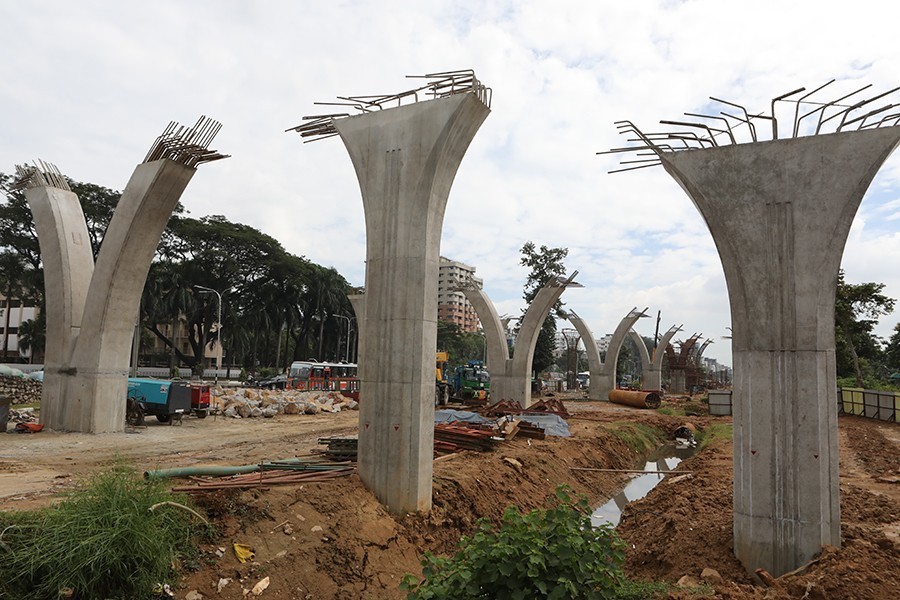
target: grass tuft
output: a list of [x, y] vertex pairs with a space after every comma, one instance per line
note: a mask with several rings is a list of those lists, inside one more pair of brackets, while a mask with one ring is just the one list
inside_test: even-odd
[[20, 598], [24, 600], [55, 600], [69, 589], [72, 596], [81, 599], [129, 599], [149, 597], [155, 585], [173, 580], [179, 558], [193, 549], [192, 539], [198, 528], [199, 520], [189, 512], [165, 503], [152, 512], [149, 507], [159, 503], [174, 502], [184, 504], [185, 500], [169, 492], [161, 481], [145, 481], [138, 473], [122, 464], [117, 464], [84, 482], [55, 506], [37, 511], [14, 513], [0, 513], [0, 531], [4, 532], [0, 546], [0, 598]]

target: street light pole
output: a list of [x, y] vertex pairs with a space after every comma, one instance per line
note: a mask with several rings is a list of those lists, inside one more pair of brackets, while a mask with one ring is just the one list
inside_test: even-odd
[[220, 292], [214, 289], [198, 285], [193, 286], [202, 293], [214, 293], [217, 298], [217, 318], [216, 322], [217, 344], [216, 369], [214, 376], [214, 386], [217, 386], [218, 380], [218, 374], [221, 367], [222, 350], [221, 323], [222, 296]]

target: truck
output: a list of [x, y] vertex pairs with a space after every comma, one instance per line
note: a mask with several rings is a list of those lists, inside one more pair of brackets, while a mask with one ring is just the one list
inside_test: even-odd
[[490, 376], [482, 360], [470, 360], [466, 365], [457, 367], [452, 380], [452, 397], [465, 402], [474, 400], [480, 403], [484, 402], [489, 398], [490, 382]]
[[172, 381], [137, 377], [128, 379], [128, 388], [126, 400], [126, 422], [132, 426], [142, 425], [146, 416], [155, 416], [158, 421], [164, 423], [180, 422], [183, 416], [192, 412], [199, 418], [204, 418], [208, 415], [210, 404], [209, 385], [184, 381]]

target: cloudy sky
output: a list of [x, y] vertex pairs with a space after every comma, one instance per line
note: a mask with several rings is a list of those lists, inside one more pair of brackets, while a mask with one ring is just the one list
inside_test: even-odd
[[[475, 266], [500, 313], [519, 314], [526, 270], [518, 265], [523, 242], [570, 249], [566, 265], [585, 287], [568, 291], [562, 298], [600, 335], [611, 331], [632, 306], [662, 312], [662, 329], [676, 323], [715, 341], [706, 354], [730, 365], [730, 319], [723, 272], [707, 228], [684, 193], [661, 168], [609, 175], [618, 158], [595, 153], [624, 144], [612, 122], [626, 118], [651, 132], [659, 121], [710, 109], [709, 95], [739, 102], [755, 113], [767, 109], [771, 98], [801, 86], [812, 89], [835, 77], [844, 90], [871, 83], [878, 93], [900, 85], [900, 45], [884, 2], [804, 2], [513, 0], [404, 2], [395, 0], [263, 1], [212, 0], [136, 2], [41, 0], [0, 3], [0, 172], [38, 158], [54, 163], [71, 178], [120, 190], [169, 120], [191, 125], [203, 113], [225, 125], [212, 147], [233, 157], [200, 167], [181, 201], [193, 216], [220, 214], [274, 236], [290, 251], [339, 270], [354, 285], [364, 284], [365, 233], [359, 189], [349, 158], [338, 138], [303, 144], [298, 134], [284, 133], [337, 96], [394, 93], [417, 86], [404, 76], [471, 67], [493, 91], [492, 111], [469, 148], [452, 189], [444, 225], [442, 254]], [[900, 253], [900, 156], [892, 157], [876, 179], [859, 212], [843, 259], [848, 282], [885, 281], [888, 295], [900, 298], [900, 271], [892, 267]], [[900, 315], [885, 318], [878, 332], [887, 337]], [[655, 319], [643, 319], [636, 328], [651, 335]]]

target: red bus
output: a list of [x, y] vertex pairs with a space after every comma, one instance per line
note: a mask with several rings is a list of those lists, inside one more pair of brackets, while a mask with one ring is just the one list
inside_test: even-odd
[[359, 391], [359, 382], [357, 374], [357, 365], [353, 363], [322, 363], [314, 361], [296, 361], [291, 364], [286, 388], [307, 391]]

